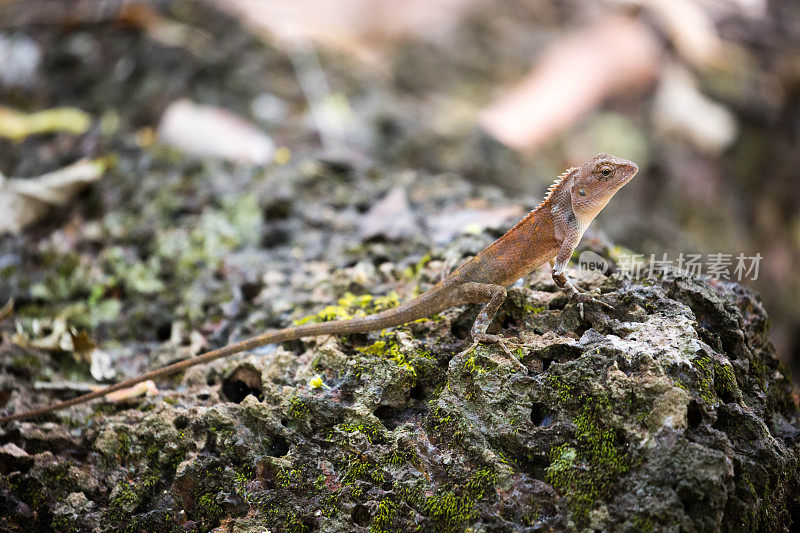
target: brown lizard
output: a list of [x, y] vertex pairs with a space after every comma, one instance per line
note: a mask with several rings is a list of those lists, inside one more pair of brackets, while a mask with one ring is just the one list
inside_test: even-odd
[[[471, 329], [472, 344], [462, 354], [481, 342], [490, 342], [503, 344], [509, 340], [486, 332], [494, 316], [506, 297], [506, 287], [545, 263], [551, 262], [554, 282], [571, 297], [582, 304], [590, 301], [606, 305], [578, 290], [565, 276], [566, 266], [587, 227], [620, 188], [630, 181], [638, 171], [637, 165], [630, 161], [606, 154], [598, 154], [582, 166], [568, 169], [556, 179], [539, 205], [505, 234], [423, 294], [400, 306], [368, 316], [351, 319], [301, 325], [268, 332], [144, 374], [90, 393], [46, 407], [1, 417], [0, 423], [33, 417], [85, 402], [148, 380], [156, 379], [217, 359], [265, 345], [314, 336], [363, 333], [397, 326], [435, 314], [449, 308], [470, 303], [484, 304]], [[513, 356], [514, 363], [521, 365]]]

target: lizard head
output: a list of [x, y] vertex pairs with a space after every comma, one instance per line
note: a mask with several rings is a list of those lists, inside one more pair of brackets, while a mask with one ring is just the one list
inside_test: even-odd
[[619, 189], [629, 182], [637, 174], [638, 166], [631, 161], [607, 154], [602, 153], [597, 155], [573, 172], [570, 189], [571, 200], [574, 213], [579, 220], [588, 224], [605, 206]]

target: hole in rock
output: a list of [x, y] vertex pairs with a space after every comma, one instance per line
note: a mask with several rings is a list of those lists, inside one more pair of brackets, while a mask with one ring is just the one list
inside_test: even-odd
[[363, 505], [358, 504], [354, 509], [351, 516], [353, 522], [360, 526], [367, 526], [371, 521], [371, 516], [369, 510]]
[[531, 412], [531, 421], [537, 426], [546, 427], [552, 424], [553, 418], [552, 414], [543, 403], [534, 403]]
[[273, 457], [282, 457], [288, 454], [289, 450], [289, 445], [287, 441], [283, 436], [277, 436], [272, 439], [272, 443], [269, 447], [269, 455]]
[[263, 400], [263, 387], [261, 381], [261, 372], [250, 366], [242, 366], [237, 369], [227, 378], [222, 381], [222, 393], [225, 398], [234, 403], [240, 403], [250, 394], [254, 395], [259, 401]]
[[699, 404], [695, 401], [691, 401], [687, 408], [687, 423], [689, 428], [696, 429], [699, 427], [702, 422], [703, 418], [703, 414], [702, 409]]
[[397, 413], [396, 409], [386, 405], [382, 405], [377, 407], [374, 412], [375, 416], [379, 418], [385, 427], [390, 431], [395, 429], [400, 423], [396, 418]]
[[421, 384], [417, 384], [411, 388], [409, 394], [411, 399], [419, 400], [423, 400], [424, 396], [425, 388]]

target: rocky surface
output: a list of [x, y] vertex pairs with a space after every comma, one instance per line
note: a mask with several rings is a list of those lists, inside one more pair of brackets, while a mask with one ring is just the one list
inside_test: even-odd
[[[24, 422], [3, 428], [0, 452], [2, 527], [7, 530], [37, 528], [86, 531], [136, 530], [319, 531], [461, 530], [469, 526], [476, 531], [553, 530], [787, 530], [800, 513], [800, 446], [796, 390], [791, 387], [767, 340], [769, 321], [756, 295], [736, 285], [711, 286], [695, 280], [665, 275], [649, 284], [609, 279], [601, 287], [616, 309], [608, 314], [586, 309], [585, 317], [542, 279], [512, 290], [496, 326], [527, 343], [517, 352], [529, 373], [517, 372], [500, 349], [483, 346], [454, 358], [475, 308], [459, 309], [391, 331], [343, 338], [322, 338], [264, 350], [190, 371], [177, 391], [124, 408], [103, 403], [50, 417], [54, 421]], [[387, 300], [347, 296], [312, 319], [373, 309]]]

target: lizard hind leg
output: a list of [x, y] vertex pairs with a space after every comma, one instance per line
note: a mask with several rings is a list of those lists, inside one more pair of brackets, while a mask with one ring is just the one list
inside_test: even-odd
[[509, 348], [509, 344], [519, 346], [518, 342], [496, 335], [486, 333], [500, 307], [506, 298], [507, 294], [506, 288], [500, 285], [470, 282], [464, 284], [460, 289], [462, 297], [470, 303], [480, 303], [484, 304], [474, 322], [470, 332], [472, 342], [468, 348], [456, 355], [455, 360], [463, 357], [481, 343], [491, 343], [498, 344], [505, 352], [510, 360], [526, 373], [528, 369], [516, 358]]

